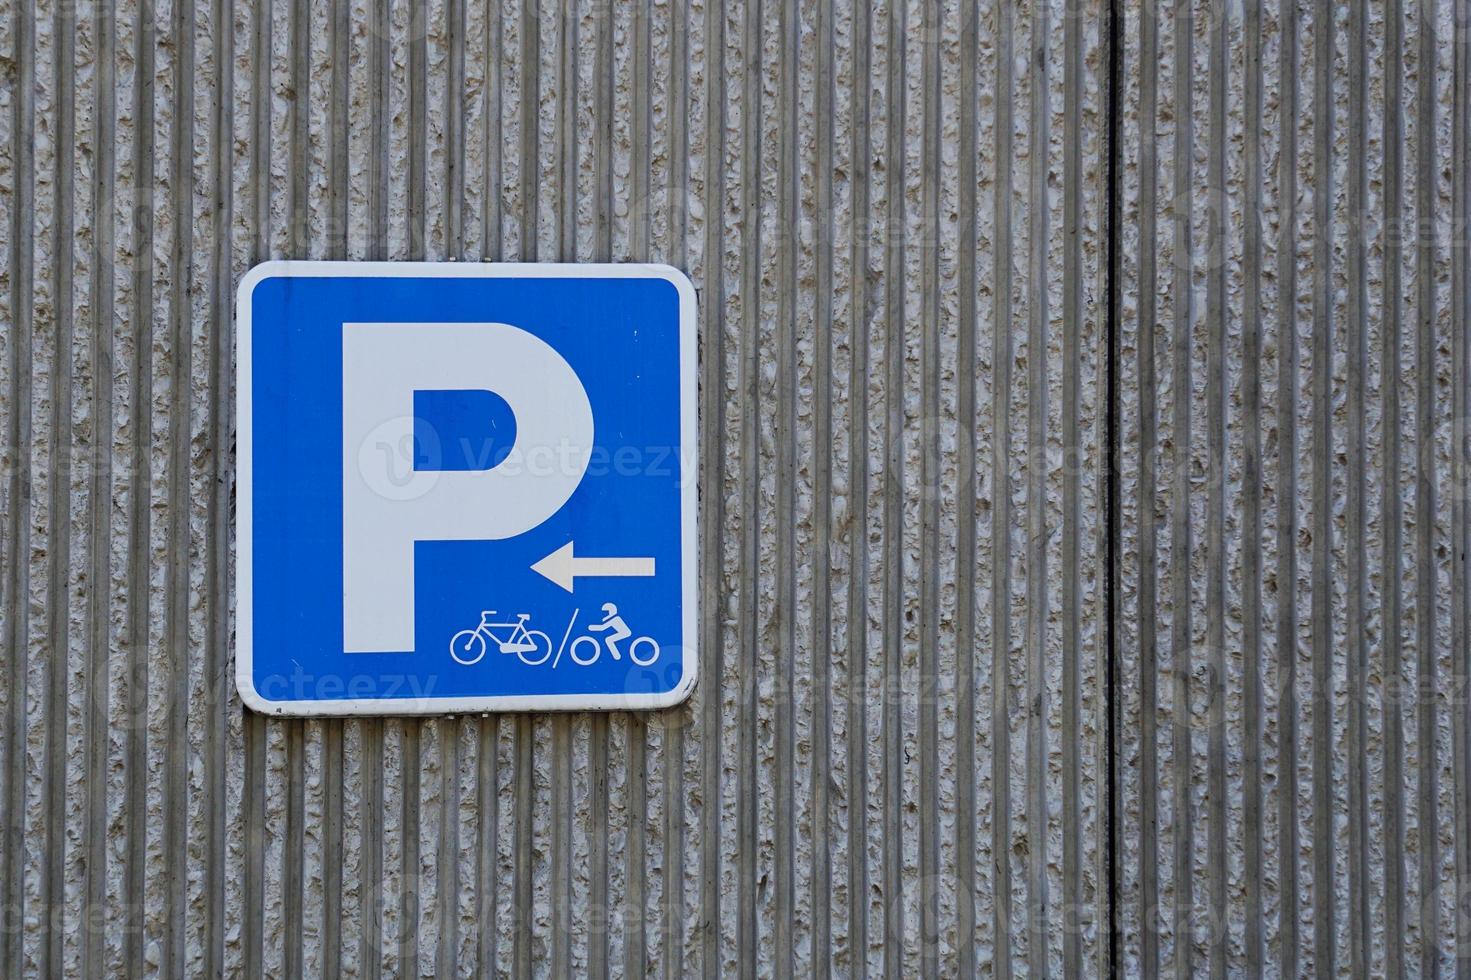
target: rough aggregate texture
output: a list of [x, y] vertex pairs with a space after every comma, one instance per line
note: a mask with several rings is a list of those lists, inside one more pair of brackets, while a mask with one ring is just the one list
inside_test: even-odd
[[1467, 306], [1468, 12], [1463, 3], [1247, 3], [1142, 4], [1127, 11], [1120, 97], [1120, 466], [1118, 852], [1121, 969], [1128, 975], [1463, 976], [1470, 957], [1471, 747], [1466, 432], [1471, 329]]

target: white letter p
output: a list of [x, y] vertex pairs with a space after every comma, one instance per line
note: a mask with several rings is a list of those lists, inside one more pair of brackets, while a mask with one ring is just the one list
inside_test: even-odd
[[[571, 497], [586, 470], [593, 442], [593, 417], [586, 390], [569, 364], [556, 350], [531, 333], [503, 323], [347, 323], [343, 325], [343, 619], [345, 652], [413, 651], [414, 645], [414, 543], [426, 540], [498, 540], [525, 533], [548, 519]], [[506, 459], [484, 470], [413, 471], [414, 395], [415, 390], [491, 390], [508, 404], [516, 422], [515, 440]], [[535, 450], [566, 462], [559, 466], [525, 466], [527, 454]]]

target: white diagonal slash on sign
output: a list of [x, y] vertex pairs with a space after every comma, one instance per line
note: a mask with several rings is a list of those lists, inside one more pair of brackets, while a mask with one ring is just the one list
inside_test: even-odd
[[568, 592], [573, 592], [575, 578], [583, 577], [652, 577], [655, 573], [655, 559], [651, 557], [575, 557], [573, 541], [568, 543], [531, 566], [532, 569]]

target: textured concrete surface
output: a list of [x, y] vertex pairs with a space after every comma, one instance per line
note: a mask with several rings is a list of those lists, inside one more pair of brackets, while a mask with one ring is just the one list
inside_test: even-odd
[[1122, 966], [1129, 975], [1465, 976], [1471, 968], [1471, 642], [1469, 635], [1467, 425], [1471, 394], [1471, 273], [1467, 249], [1471, 12], [1463, 2], [1396, 0], [1380, 4], [1208, 2], [1130, 6], [1120, 89], [1120, 501], [1118, 855]]
[[[780, 974], [1100, 974], [1107, 956], [1104, 471], [1108, 43], [1099, 3], [635, 2], [307, 0], [0, 0], [0, 460], [0, 760], [0, 975]], [[688, 270], [701, 295], [705, 656], [689, 706], [666, 714], [330, 722], [270, 721], [243, 713], [231, 687], [232, 286], [265, 257], [668, 261]], [[1434, 410], [1450, 397], [1450, 350], [1438, 347]], [[1448, 523], [1433, 525], [1434, 568], [1449, 575]], [[1430, 597], [1447, 625], [1452, 593], [1441, 583]], [[1431, 735], [1445, 750], [1451, 721], [1439, 715]], [[1448, 861], [1449, 802], [1436, 825]], [[1437, 473], [1451, 432], [1437, 427]], [[1435, 174], [1451, 162], [1439, 136]]]

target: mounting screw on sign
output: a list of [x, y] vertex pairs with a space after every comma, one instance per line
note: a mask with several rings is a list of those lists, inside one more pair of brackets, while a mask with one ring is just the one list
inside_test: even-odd
[[[687, 698], [697, 678], [695, 292], [684, 274], [667, 266], [312, 262], [267, 262], [245, 275], [238, 295], [237, 681], [244, 703], [259, 711], [290, 715], [417, 714], [507, 710], [633, 709], [666, 707]], [[587, 608], [601, 609], [600, 619], [578, 623]]]

